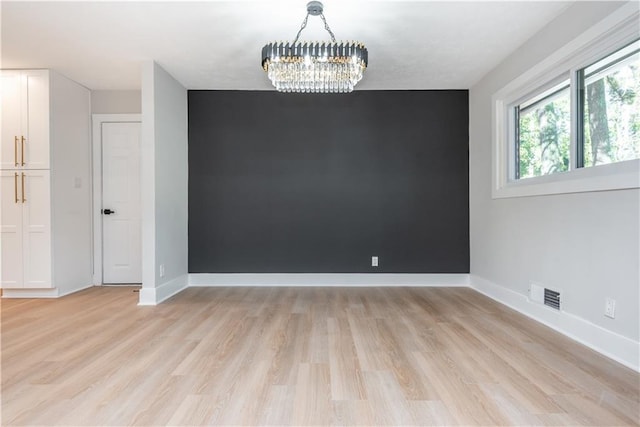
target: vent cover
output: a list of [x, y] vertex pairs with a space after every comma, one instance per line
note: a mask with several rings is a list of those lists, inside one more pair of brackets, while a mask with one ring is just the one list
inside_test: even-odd
[[544, 303], [544, 292], [545, 288], [542, 286], [532, 282], [530, 285], [530, 289], [529, 289], [531, 301], [542, 304]]
[[544, 291], [544, 305], [546, 305], [557, 310], [560, 310], [560, 293], [556, 291], [555, 291], [545, 288]]

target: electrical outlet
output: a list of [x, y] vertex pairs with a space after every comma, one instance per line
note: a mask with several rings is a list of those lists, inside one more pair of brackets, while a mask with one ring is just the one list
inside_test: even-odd
[[164, 277], [165, 273], [165, 268], [164, 264], [160, 264], [159, 269], [159, 273], [160, 277]]
[[378, 256], [372, 256], [371, 259], [371, 266], [374, 267], [378, 267]]
[[607, 317], [611, 318], [615, 318], [615, 306], [616, 302], [614, 299], [610, 298], [606, 298], [605, 307], [605, 311], [604, 315]]

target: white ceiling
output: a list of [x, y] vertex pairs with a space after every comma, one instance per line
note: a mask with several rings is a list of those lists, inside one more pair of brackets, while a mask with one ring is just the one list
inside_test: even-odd
[[[92, 89], [110, 90], [140, 88], [140, 61], [153, 59], [189, 89], [229, 89], [252, 90], [272, 89], [260, 65], [260, 52], [263, 45], [271, 40], [293, 40], [306, 13], [306, 1], [263, 1], [191, 2], [1, 2], [2, 68], [52, 68]], [[359, 40], [369, 49], [369, 67], [358, 89], [465, 89], [470, 87], [514, 50], [570, 5], [571, 1], [521, 2], [508, 1], [494, 2], [368, 1], [325, 0], [325, 17], [338, 40]], [[300, 39], [323, 40], [329, 39], [318, 17], [310, 17], [308, 26]]]

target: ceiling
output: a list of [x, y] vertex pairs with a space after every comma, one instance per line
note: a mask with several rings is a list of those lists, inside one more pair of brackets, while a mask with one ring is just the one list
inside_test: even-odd
[[[93, 90], [113, 90], [140, 89], [140, 62], [153, 59], [189, 89], [270, 90], [270, 85], [260, 66], [260, 50], [267, 41], [294, 39], [306, 12], [306, 1], [235, 1], [168, 2], [1, 2], [2, 68], [52, 68]], [[338, 40], [359, 40], [369, 49], [369, 67], [357, 89], [465, 89], [470, 87], [525, 41], [568, 7], [572, 1], [502, 1], [496, 2], [368, 1], [324, 0], [325, 17]], [[324, 40], [329, 39], [319, 18], [311, 17], [301, 39]]]

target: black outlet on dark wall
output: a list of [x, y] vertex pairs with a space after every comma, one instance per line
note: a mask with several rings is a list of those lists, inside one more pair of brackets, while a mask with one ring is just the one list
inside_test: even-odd
[[[194, 273], [360, 273], [368, 272], [409, 273], [469, 273], [468, 136], [468, 90], [446, 90], [442, 91], [357, 91], [347, 95], [285, 94], [268, 91], [188, 91], [189, 139], [189, 272]], [[379, 267], [371, 267], [371, 256], [379, 256]]]

